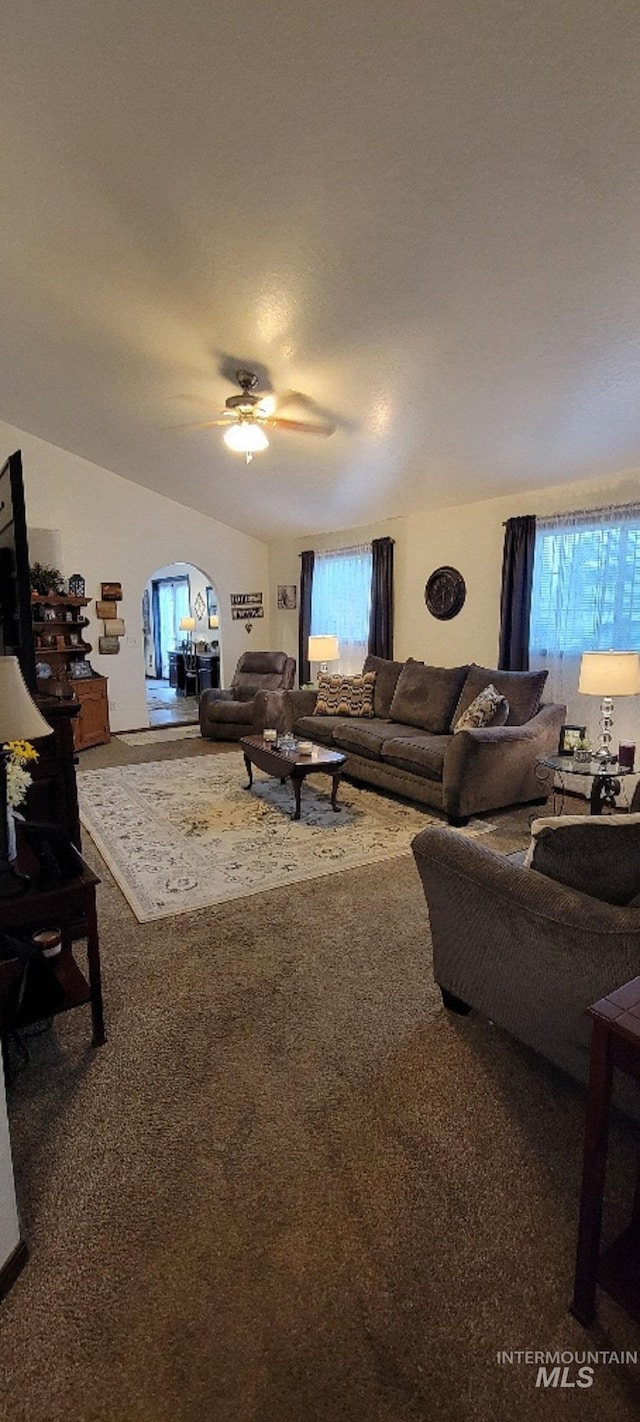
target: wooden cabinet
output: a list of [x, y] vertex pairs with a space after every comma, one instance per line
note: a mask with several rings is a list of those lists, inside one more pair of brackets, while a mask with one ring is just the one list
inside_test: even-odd
[[110, 738], [108, 707], [107, 679], [95, 673], [86, 659], [92, 648], [85, 635], [90, 622], [85, 613], [91, 599], [65, 594], [39, 594], [32, 592], [31, 599], [38, 693], [45, 698], [58, 698], [79, 703], [79, 711], [73, 723], [73, 748], [77, 751], [96, 745], [109, 743]]
[[80, 707], [78, 715], [73, 724], [74, 742], [75, 749], [79, 751], [95, 745], [106, 744], [110, 741], [110, 734], [108, 710], [108, 683], [106, 678], [99, 675], [74, 682], [74, 691]]

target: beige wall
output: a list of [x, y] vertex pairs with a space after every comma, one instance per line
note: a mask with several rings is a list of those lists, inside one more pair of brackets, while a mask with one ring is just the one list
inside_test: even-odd
[[[266, 544], [133, 483], [9, 425], [0, 423], [0, 447], [6, 457], [15, 449], [22, 449], [28, 525], [39, 531], [38, 544], [43, 547], [42, 530], [59, 532], [63, 575], [79, 572], [85, 577], [88, 597], [99, 597], [101, 580], [121, 581], [124, 596], [119, 608], [128, 628], [117, 656], [101, 656], [95, 650], [90, 657], [94, 669], [109, 677], [110, 720], [113, 731], [145, 726], [148, 722], [145, 697], [142, 628], [142, 596], [145, 584], [155, 570], [176, 561], [188, 562], [199, 568], [217, 590], [220, 600], [222, 667], [223, 682], [231, 679], [239, 655], [249, 649], [263, 650], [271, 647], [268, 588], [268, 556]], [[243, 623], [231, 623], [229, 593], [263, 591], [265, 618], [254, 623], [250, 638]], [[88, 637], [95, 649], [100, 628], [91, 605]]]
[[[274, 635], [273, 646], [297, 657], [297, 613], [276, 610], [277, 584], [299, 582], [299, 552], [307, 547], [321, 550], [341, 547], [387, 535], [395, 538], [395, 654], [400, 660], [412, 655], [436, 665], [454, 665], [474, 661], [494, 668], [498, 649], [499, 606], [504, 520], [527, 512], [542, 515], [611, 503], [621, 503], [640, 498], [640, 474], [610, 480], [570, 484], [495, 500], [424, 512], [374, 525], [352, 528], [321, 536], [276, 541], [269, 546], [271, 621]], [[461, 613], [451, 622], [439, 622], [426, 611], [423, 588], [432, 570], [446, 563], [460, 569], [467, 584], [467, 598]]]

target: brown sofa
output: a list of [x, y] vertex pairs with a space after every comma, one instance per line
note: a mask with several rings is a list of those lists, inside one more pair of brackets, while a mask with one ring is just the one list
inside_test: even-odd
[[[561, 725], [565, 719], [565, 706], [539, 703], [547, 673], [511, 673], [472, 665], [437, 669], [412, 660], [402, 663], [368, 657], [363, 670], [375, 671], [374, 719], [314, 715], [316, 691], [292, 691], [273, 699], [267, 722], [345, 752], [347, 759], [345, 773], [360, 781], [398, 793], [445, 812], [451, 824], [461, 825], [472, 815], [521, 803], [538, 802], [546, 797], [535, 774], [537, 756], [557, 752]], [[454, 735], [451, 727], [469, 704], [491, 682], [509, 703], [506, 724], [462, 731]]]
[[238, 740], [244, 736], [260, 733], [268, 723], [267, 719], [268, 696], [270, 692], [292, 688], [295, 682], [296, 662], [283, 652], [246, 652], [239, 659], [230, 689], [226, 690], [210, 689], [202, 692], [199, 702], [199, 722], [202, 736], [209, 739]]

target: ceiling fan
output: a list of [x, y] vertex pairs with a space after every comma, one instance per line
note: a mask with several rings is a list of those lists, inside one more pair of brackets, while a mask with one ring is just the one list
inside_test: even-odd
[[277, 403], [273, 396], [254, 393], [259, 383], [257, 374], [244, 369], [237, 369], [236, 378], [240, 387], [240, 393], [229, 396], [218, 418], [181, 427], [201, 430], [219, 426], [226, 427], [224, 440], [228, 447], [237, 452], [244, 453], [247, 465], [252, 461], [254, 453], [266, 449], [269, 443], [265, 433], [266, 428], [285, 430], [327, 437], [334, 433], [335, 426], [329, 423], [313, 423], [283, 418], [276, 413]]

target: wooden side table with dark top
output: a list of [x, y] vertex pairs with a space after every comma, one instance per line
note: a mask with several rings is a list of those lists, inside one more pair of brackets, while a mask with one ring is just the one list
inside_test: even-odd
[[620, 1236], [601, 1254], [600, 1244], [614, 1067], [640, 1082], [640, 977], [637, 977], [587, 1009], [593, 1021], [582, 1185], [574, 1292], [571, 1311], [582, 1324], [589, 1326], [595, 1318], [596, 1287], [600, 1284], [636, 1321], [640, 1321], [640, 1170], [637, 1177], [630, 1223]]
[[[62, 944], [60, 954], [47, 960], [65, 995], [53, 1015], [87, 1004], [91, 1007], [93, 1045], [101, 1045], [105, 1039], [99, 940], [96, 909], [96, 888], [100, 881], [76, 852], [77, 872], [54, 887], [40, 891], [33, 887], [11, 898], [0, 898], [0, 934], [25, 931], [29, 934], [43, 928], [57, 928], [61, 930]], [[14, 959], [0, 960], [0, 1031], [10, 1025], [3, 1021], [3, 999], [23, 966]], [[73, 942], [81, 936], [86, 938], [88, 972], [86, 978], [73, 956]], [[22, 1018], [19, 1026], [26, 1026], [32, 1019]]]

